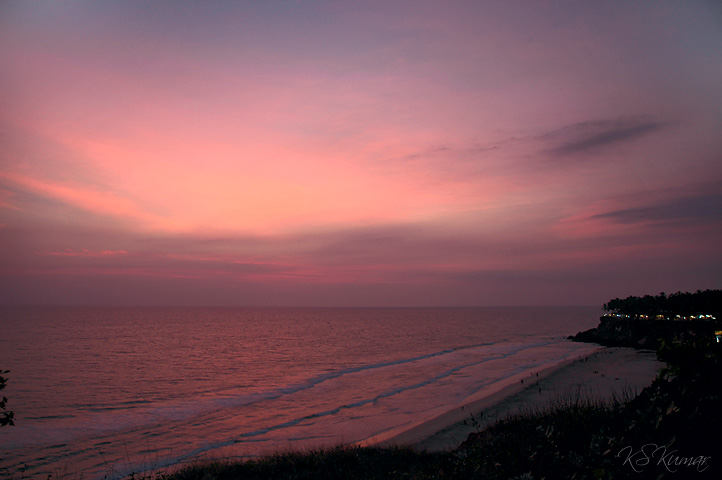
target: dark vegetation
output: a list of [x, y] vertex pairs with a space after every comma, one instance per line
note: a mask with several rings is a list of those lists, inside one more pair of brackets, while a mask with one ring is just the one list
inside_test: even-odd
[[351, 480], [386, 479], [411, 479], [456, 478], [452, 476], [454, 465], [451, 456], [445, 453], [435, 453], [419, 452], [409, 448], [343, 447], [338, 447], [333, 449], [317, 450], [301, 453], [288, 453], [278, 454], [251, 461], [234, 463], [226, 462], [216, 462], [192, 466], [170, 477], [173, 480], [203, 479], [208, 480], [235, 479], [262, 480], [273, 479], [316, 480], [326, 480], [347, 479]]
[[[468, 453], [479, 473], [462, 478], [517, 478], [528, 472], [527, 478], [666, 478], [720, 478], [719, 437], [722, 419], [719, 383], [722, 379], [722, 346], [709, 338], [695, 341], [664, 343], [657, 354], [669, 364], [651, 385], [629, 402], [616, 401], [604, 404], [584, 401], [562, 404], [541, 412], [524, 414], [502, 421], [482, 432], [471, 436], [459, 449]], [[673, 465], [680, 462], [683, 457], [687, 465]]]
[[606, 316], [601, 318], [599, 325], [595, 328], [579, 333], [568, 338], [576, 341], [583, 342], [597, 343], [601, 345], [612, 347], [628, 347], [652, 350], [656, 350], [665, 342], [669, 343], [677, 339], [683, 340], [699, 338], [711, 338], [715, 336], [715, 331], [721, 328], [717, 322], [700, 320], [680, 321], [650, 320], [631, 320], [624, 318]]
[[[7, 398], [3, 396], [4, 397], [0, 397], [0, 427], [5, 426], [10, 426], [14, 425], [14, 412], [6, 410]], [[10, 372], [6, 370], [0, 370], [0, 392], [5, 388], [7, 383], [7, 379], [2, 375], [4, 375]]]
[[722, 318], [722, 290], [698, 290], [694, 293], [682, 292], [667, 295], [663, 292], [656, 296], [646, 295], [642, 297], [631, 296], [624, 299], [615, 298], [604, 304], [603, 309], [608, 312], [628, 318], [661, 318], [670, 320], [677, 319], [684, 319], [716, 317], [718, 319]]
[[605, 346], [641, 348], [657, 350], [664, 341], [668, 343], [678, 339], [688, 339], [713, 337], [716, 331], [722, 330], [722, 290], [699, 290], [695, 293], [676, 293], [668, 296], [661, 292], [658, 296], [629, 297], [622, 299], [614, 299], [605, 304], [603, 309], [610, 313], [602, 317], [598, 327], [577, 334], [568, 338], [578, 341], [598, 343]]

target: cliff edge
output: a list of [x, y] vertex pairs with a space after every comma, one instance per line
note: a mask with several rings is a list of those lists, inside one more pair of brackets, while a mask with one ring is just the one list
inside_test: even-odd
[[682, 340], [698, 337], [707, 337], [714, 338], [716, 330], [722, 329], [718, 322], [698, 320], [685, 320], [681, 321], [665, 320], [649, 320], [622, 318], [611, 316], [603, 316], [600, 320], [600, 324], [595, 328], [578, 333], [567, 338], [575, 341], [599, 344], [612, 347], [628, 347], [642, 349], [656, 350], [660, 345], [662, 341], [670, 342], [676, 337]]

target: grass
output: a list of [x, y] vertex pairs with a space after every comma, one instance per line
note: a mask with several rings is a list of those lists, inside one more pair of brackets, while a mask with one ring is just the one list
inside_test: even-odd
[[315, 450], [303, 453], [282, 453], [244, 462], [211, 462], [188, 467], [172, 476], [173, 480], [183, 480], [200, 479], [206, 480], [255, 479], [323, 480], [342, 479], [406, 479], [447, 478], [443, 472], [451, 467], [448, 454], [419, 452], [409, 448], [340, 447], [331, 449]]
[[573, 401], [561, 401], [543, 410], [527, 411], [500, 421], [481, 432], [474, 434], [456, 450], [455, 455], [464, 459], [457, 471], [459, 478], [540, 478], [553, 473], [553, 478], [597, 478], [604, 470], [607, 457], [613, 457], [618, 449], [619, 440], [617, 434], [625, 425], [625, 404], [617, 400], [602, 402], [586, 399], [577, 399]]

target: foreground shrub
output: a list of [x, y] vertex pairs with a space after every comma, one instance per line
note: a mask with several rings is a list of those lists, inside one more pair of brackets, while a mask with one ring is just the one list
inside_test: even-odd
[[456, 478], [501, 479], [518, 478], [595, 478], [604, 474], [608, 460], [616, 454], [618, 442], [615, 432], [623, 428], [625, 419], [624, 404], [615, 400], [608, 402], [596, 402], [586, 399], [577, 399], [573, 401], [559, 402], [542, 411], [528, 411], [500, 421], [481, 432], [471, 435], [454, 454], [458, 457]]
[[235, 480], [240, 479], [257, 480], [277, 479], [300, 480], [365, 479], [431, 479], [454, 478], [446, 476], [446, 472], [450, 472], [450, 456], [445, 453], [431, 453], [419, 452], [409, 448], [380, 448], [341, 447], [327, 450], [317, 450], [301, 453], [283, 453], [243, 462], [211, 462], [186, 468], [174, 476], [174, 480]]

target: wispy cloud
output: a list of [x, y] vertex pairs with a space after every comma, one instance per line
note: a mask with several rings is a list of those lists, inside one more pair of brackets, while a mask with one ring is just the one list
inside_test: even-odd
[[155, 217], [147, 213], [133, 200], [116, 192], [111, 188], [100, 189], [93, 186], [64, 183], [60, 181], [43, 179], [0, 170], [0, 183], [7, 186], [12, 195], [5, 195], [5, 201], [0, 207], [15, 209], [21, 208], [13, 202], [21, 203], [28, 200], [36, 204], [51, 204], [58, 207], [70, 207], [84, 211], [90, 214], [122, 219], [132, 218], [151, 223]]
[[548, 154], [561, 157], [598, 151], [613, 145], [631, 142], [642, 137], [660, 130], [667, 125], [662, 122], [645, 118], [626, 119], [591, 121], [584, 122], [568, 126], [544, 136], [552, 141], [557, 145], [547, 150]]
[[621, 209], [595, 215], [591, 218], [610, 219], [621, 224], [631, 224], [644, 222], [663, 223], [673, 222], [678, 223], [709, 223], [722, 221], [722, 194], [704, 194], [673, 199], [660, 203], [638, 207]]
[[38, 255], [62, 257], [109, 257], [128, 254], [128, 252], [124, 250], [100, 250], [78, 249], [66, 249], [61, 251], [44, 251], [36, 252]]

